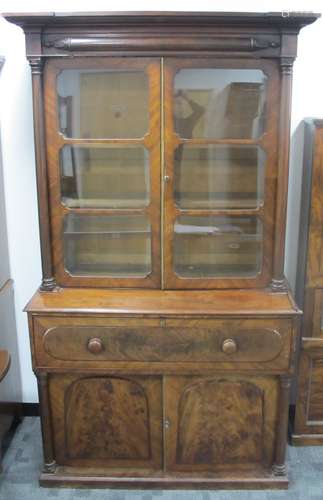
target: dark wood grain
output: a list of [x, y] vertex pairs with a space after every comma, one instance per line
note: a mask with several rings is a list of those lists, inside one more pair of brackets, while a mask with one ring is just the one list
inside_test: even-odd
[[[211, 468], [216, 464], [224, 464], [255, 462], [261, 461], [263, 440], [262, 430], [263, 424], [263, 390], [249, 382], [234, 382], [223, 380], [208, 380], [187, 386], [180, 399], [176, 461], [180, 465], [204, 465]], [[249, 429], [251, 420], [254, 424]], [[239, 407], [239, 414], [235, 411]], [[217, 431], [221, 427], [221, 434]]]
[[323, 397], [322, 388], [323, 366], [323, 339], [315, 337], [303, 337], [300, 357], [298, 379], [298, 389], [296, 411], [294, 427], [292, 438], [293, 443], [299, 445], [323, 445]]
[[161, 406], [162, 402], [160, 378], [131, 376], [111, 377], [92, 373], [91, 375], [53, 374], [50, 379], [49, 390], [50, 403], [53, 419], [54, 441], [56, 460], [59, 465], [72, 465], [84, 467], [113, 467], [125, 471], [129, 468], [146, 469], [161, 469], [162, 450], [161, 428], [162, 422]]
[[[200, 319], [196, 320], [165, 320], [162, 327], [159, 320], [127, 320], [120, 318], [99, 320], [92, 318], [67, 318], [37, 317], [34, 321], [34, 342], [36, 350], [36, 362], [38, 366], [61, 368], [84, 367], [102, 369], [110, 368], [119, 363], [149, 363], [151, 369], [153, 363], [181, 364], [189, 363], [191, 367], [195, 362], [202, 368], [232, 369], [232, 365], [242, 369], [284, 370], [289, 368], [292, 342], [294, 334], [292, 321], [283, 319], [213, 320]], [[235, 343], [236, 349], [232, 352], [225, 352], [224, 345], [228, 339]], [[89, 344], [93, 339], [101, 347], [96, 351], [89, 350]]]
[[234, 468], [245, 470], [252, 469], [257, 463], [261, 466], [268, 467], [272, 461], [274, 446], [275, 425], [277, 412], [277, 380], [269, 378], [233, 376], [204, 378], [180, 377], [166, 379], [166, 414], [169, 424], [166, 435], [167, 451], [167, 459], [170, 470], [178, 470], [194, 472], [195, 470], [214, 471]]
[[48, 381], [48, 377], [47, 373], [37, 373], [38, 390], [41, 418], [41, 427], [43, 443], [44, 463], [43, 467], [43, 471], [46, 472], [54, 473], [56, 468], [56, 463], [53, 443], [52, 426], [52, 417], [50, 409], [49, 394]]
[[[103, 377], [90, 377], [75, 381], [66, 392], [65, 396], [66, 448], [67, 455], [72, 459], [105, 459], [128, 460], [147, 460], [151, 454], [148, 421], [148, 408], [145, 394], [141, 386], [131, 380]], [[75, 414], [79, 416], [75, 426]]]
[[309, 119], [304, 124], [303, 186], [302, 191], [299, 244], [296, 292], [298, 302], [304, 309], [304, 315], [301, 327], [302, 342], [300, 348], [297, 384], [297, 395], [295, 419], [292, 439], [295, 444], [310, 445], [323, 444], [323, 398], [321, 388], [323, 381], [322, 321], [323, 305], [323, 240], [322, 235], [323, 227], [322, 192], [323, 170], [323, 120]]

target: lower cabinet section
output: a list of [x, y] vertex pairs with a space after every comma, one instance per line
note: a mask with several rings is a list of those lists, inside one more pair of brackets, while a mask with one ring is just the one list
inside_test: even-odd
[[294, 431], [292, 437], [293, 444], [298, 445], [323, 445], [323, 342], [322, 338], [313, 337], [311, 338], [303, 338], [299, 365], [298, 390]]
[[[236, 488], [287, 488], [288, 482], [285, 465], [290, 381], [293, 374], [298, 312], [288, 295], [259, 291], [247, 292], [217, 291], [199, 293], [171, 291], [102, 291], [102, 304], [98, 302], [97, 293], [60, 289], [52, 293], [37, 293], [28, 307], [33, 363], [38, 380], [42, 419], [44, 465], [39, 484], [47, 486], [101, 486], [131, 488]], [[194, 302], [199, 306], [194, 313]]]
[[155, 477], [159, 485], [168, 478], [171, 484], [176, 485], [175, 477], [182, 481], [191, 477], [196, 481], [211, 481], [231, 475], [231, 479], [245, 477], [270, 480], [275, 450], [276, 428], [279, 417], [279, 378], [274, 376], [237, 376], [221, 374], [209, 376], [116, 375], [98, 374], [55, 374], [48, 374], [48, 393], [51, 424], [53, 431], [53, 449], [56, 466], [66, 481], [71, 472], [91, 478], [96, 475], [108, 477]]

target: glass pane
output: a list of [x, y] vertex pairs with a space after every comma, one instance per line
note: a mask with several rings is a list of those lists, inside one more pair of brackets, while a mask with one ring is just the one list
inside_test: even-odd
[[75, 214], [70, 214], [65, 217], [64, 232], [64, 258], [66, 270], [73, 275], [84, 276], [94, 275], [112, 277], [143, 277], [151, 273], [151, 228], [149, 220], [145, 215], [98, 216]]
[[255, 208], [263, 203], [264, 189], [264, 178], [265, 154], [261, 148], [256, 146], [246, 146], [206, 145], [198, 146], [180, 145], [175, 152], [174, 164], [175, 180], [175, 200], [178, 207], [185, 209], [249, 208]]
[[78, 138], [142, 138], [147, 131], [149, 118], [148, 107], [148, 80], [144, 71], [71, 69], [62, 71], [57, 78], [58, 107], [60, 131], [67, 137]]
[[211, 138], [216, 139], [229, 138], [233, 139], [256, 138], [260, 137], [264, 131], [266, 80], [265, 74], [261, 70], [253, 69], [198, 69], [182, 69], [175, 75], [174, 92], [174, 120], [176, 132], [183, 138]]
[[254, 276], [261, 271], [262, 261], [262, 247], [263, 235], [262, 225], [259, 219], [255, 217], [211, 216], [196, 217], [182, 215], [176, 220], [174, 231], [174, 270], [180, 276], [187, 278], [236, 277]]
[[73, 146], [67, 145], [62, 148], [60, 155], [61, 188], [62, 202], [69, 207], [138, 208], [148, 206], [150, 197], [149, 176], [149, 155], [147, 150], [142, 146], [131, 147], [121, 146]]

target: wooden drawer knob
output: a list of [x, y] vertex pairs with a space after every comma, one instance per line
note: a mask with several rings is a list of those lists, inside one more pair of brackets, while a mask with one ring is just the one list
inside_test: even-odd
[[226, 354], [231, 354], [237, 352], [238, 348], [237, 343], [232, 339], [227, 339], [223, 341], [222, 346], [222, 351]]
[[92, 354], [97, 354], [101, 353], [104, 349], [103, 343], [102, 342], [100, 338], [93, 338], [88, 341], [87, 348]]

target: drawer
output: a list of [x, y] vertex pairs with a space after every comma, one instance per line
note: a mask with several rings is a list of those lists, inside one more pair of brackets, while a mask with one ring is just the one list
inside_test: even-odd
[[162, 320], [154, 319], [150, 320], [136, 319], [131, 320], [98, 318], [72, 318], [34, 317], [34, 341], [36, 366], [75, 366], [104, 367], [104, 362], [109, 362], [109, 366], [131, 362], [135, 364], [148, 362], [152, 365], [162, 363], [174, 368], [174, 361], [177, 365], [198, 363], [199, 367], [214, 367], [214, 363], [218, 363], [220, 368], [230, 367], [233, 363], [244, 369], [254, 368], [261, 369], [288, 369], [293, 339], [293, 323], [290, 319], [198, 320]]

